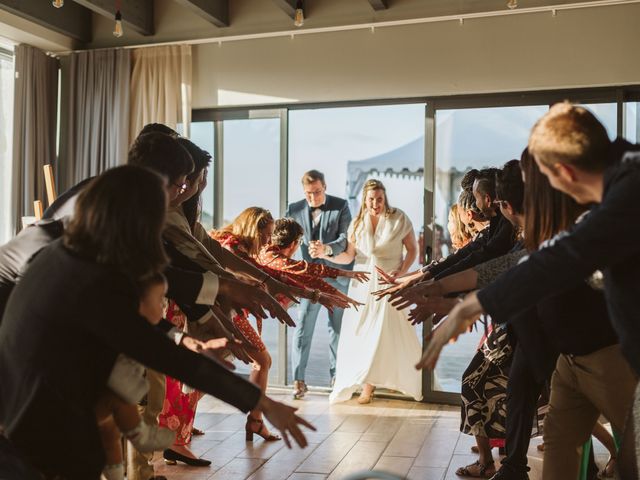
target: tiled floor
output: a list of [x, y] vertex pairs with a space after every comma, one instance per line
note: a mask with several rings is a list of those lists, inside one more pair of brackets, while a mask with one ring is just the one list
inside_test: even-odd
[[[156, 460], [156, 474], [167, 476], [169, 480], [241, 479], [260, 480], [306, 480], [341, 479], [353, 472], [375, 468], [414, 480], [445, 480], [457, 478], [454, 471], [459, 467], [473, 462], [478, 458], [469, 451], [474, 439], [459, 432], [459, 408], [396, 400], [376, 399], [369, 405], [360, 406], [354, 400], [334, 406], [329, 405], [327, 396], [311, 395], [303, 400], [290, 402], [299, 407], [299, 413], [316, 426], [317, 432], [308, 433], [309, 446], [303, 450], [296, 447], [289, 451], [282, 442], [266, 443], [257, 438], [253, 443], [245, 442], [244, 433], [245, 416], [236, 410], [210, 397], [206, 397], [200, 402], [196, 426], [206, 432], [203, 437], [194, 437], [191, 448], [199, 455], [212, 461], [211, 467], [166, 466], [160, 459]], [[541, 455], [535, 448], [541, 439], [533, 439], [530, 451], [531, 480], [540, 480]], [[289, 402], [289, 397], [273, 394], [274, 398]], [[597, 446], [598, 460], [602, 464], [602, 448]]]

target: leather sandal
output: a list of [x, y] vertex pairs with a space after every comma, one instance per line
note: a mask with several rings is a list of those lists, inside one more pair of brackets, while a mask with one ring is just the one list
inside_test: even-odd
[[[478, 460], [474, 463], [463, 467], [458, 468], [455, 473], [459, 476], [466, 476], [476, 478], [490, 478], [496, 473], [495, 466], [495, 462], [491, 461], [490, 463], [486, 464], [481, 464]], [[474, 467], [479, 467], [477, 472], [469, 469]]]

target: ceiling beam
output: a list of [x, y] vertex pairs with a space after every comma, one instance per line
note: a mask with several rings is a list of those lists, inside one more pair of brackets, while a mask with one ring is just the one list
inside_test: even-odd
[[377, 11], [382, 10], [384, 10], [388, 9], [388, 0], [368, 0], [369, 3], [373, 9]]
[[[150, 36], [155, 33], [154, 26], [154, 21], [153, 0], [122, 0], [120, 8], [123, 23], [126, 29], [128, 27], [145, 36]], [[115, 0], [73, 0], [77, 3], [88, 9], [105, 17], [113, 19], [115, 15]], [[64, 9], [68, 6], [65, 4]]]
[[0, 0], [0, 9], [8, 12], [79, 41], [85, 43], [91, 42], [92, 36], [92, 17], [90, 11], [82, 7], [71, 2], [60, 9], [53, 7], [49, 1], [43, 1], [39, 2], [16, 0]]
[[177, 0], [178, 3], [186, 7], [201, 17], [218, 27], [229, 27], [229, 11], [228, 0]]
[[273, 0], [273, 2], [287, 14], [290, 18], [294, 19], [295, 17], [296, 4], [296, 0]]

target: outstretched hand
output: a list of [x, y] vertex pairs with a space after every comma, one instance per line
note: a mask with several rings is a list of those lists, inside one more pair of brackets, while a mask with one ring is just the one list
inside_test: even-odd
[[381, 300], [383, 297], [388, 296], [394, 298], [407, 289], [411, 287], [429, 279], [429, 274], [428, 272], [424, 274], [420, 273], [413, 274], [404, 278], [404, 279], [393, 285], [387, 288], [376, 291], [371, 293], [376, 297], [376, 300]]
[[424, 303], [429, 296], [442, 296], [442, 289], [439, 283], [431, 280], [425, 282], [419, 283], [394, 293], [390, 295], [389, 300], [390, 304], [399, 310], [406, 308], [413, 304], [417, 304]]
[[445, 315], [447, 315], [455, 306], [460, 301], [455, 298], [433, 297], [428, 297], [414, 307], [408, 314], [408, 320], [414, 325], [422, 323], [430, 319], [435, 323]]
[[425, 344], [426, 348], [422, 357], [415, 367], [417, 369], [425, 369], [433, 370], [435, 367], [442, 349], [446, 344], [457, 340], [458, 336], [463, 333], [479, 318], [483, 311], [475, 293], [471, 293], [464, 300], [456, 305], [445, 320], [440, 323], [425, 339]]
[[245, 309], [256, 318], [267, 319], [267, 311], [272, 318], [277, 318], [280, 322], [289, 326], [295, 326], [295, 323], [277, 300], [268, 293], [257, 286], [246, 283], [236, 279], [227, 279], [220, 278], [219, 293], [224, 296], [234, 309], [239, 311]]
[[263, 412], [268, 421], [277, 429], [279, 430], [287, 447], [291, 448], [292, 444], [289, 438], [290, 433], [294, 440], [302, 449], [306, 447], [308, 443], [299, 426], [302, 425], [314, 431], [316, 430], [314, 426], [302, 418], [295, 414], [297, 409], [271, 399], [269, 397], [263, 396], [259, 402], [258, 406]]
[[271, 277], [264, 283], [267, 290], [271, 296], [276, 297], [276, 295], [281, 295], [283, 296], [292, 302], [297, 304], [299, 302], [293, 292], [293, 288], [290, 286]]
[[369, 281], [370, 277], [370, 272], [362, 271], [345, 271], [346, 273], [342, 276], [346, 276], [348, 278], [354, 279], [361, 283], [364, 283]]

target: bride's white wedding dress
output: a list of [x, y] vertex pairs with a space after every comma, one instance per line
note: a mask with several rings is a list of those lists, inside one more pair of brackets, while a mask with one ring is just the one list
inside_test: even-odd
[[[374, 233], [369, 215], [367, 215], [355, 235], [356, 256], [354, 269], [367, 271], [372, 274], [368, 283], [351, 282], [348, 294], [353, 299], [366, 304], [357, 311], [353, 308], [347, 309], [344, 313], [337, 355], [336, 380], [330, 399], [331, 403], [347, 401], [362, 384], [369, 383], [375, 386], [399, 391], [418, 400], [422, 399], [421, 379], [422, 373], [413, 367], [421, 357], [421, 347], [416, 331], [407, 319], [407, 310], [399, 311], [389, 304], [386, 297], [378, 301], [370, 293], [384, 287], [378, 283], [377, 266], [387, 272], [400, 268], [403, 260], [403, 239], [413, 228], [410, 220], [401, 210], [396, 209], [391, 214], [381, 216]], [[353, 238], [353, 221], [349, 229], [349, 238]]]

